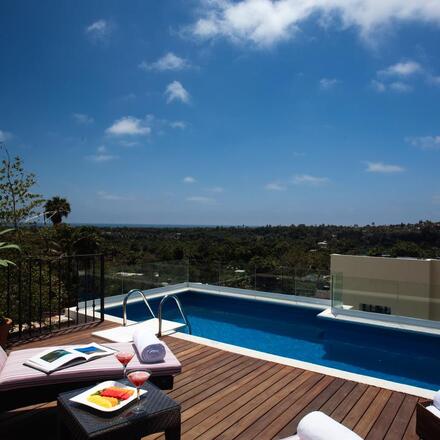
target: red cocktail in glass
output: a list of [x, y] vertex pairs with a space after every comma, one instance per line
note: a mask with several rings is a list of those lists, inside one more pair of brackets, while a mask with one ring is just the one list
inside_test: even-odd
[[140, 406], [140, 392], [139, 388], [148, 380], [151, 375], [151, 371], [145, 370], [147, 371], [132, 371], [128, 373], [127, 377], [130, 382], [136, 387], [137, 393], [137, 405], [133, 408], [133, 412], [140, 412], [143, 410]]
[[128, 352], [119, 352], [115, 355], [117, 359], [123, 366], [124, 368], [124, 378], [126, 375], [126, 371], [128, 363], [130, 362], [134, 355], [134, 353]]

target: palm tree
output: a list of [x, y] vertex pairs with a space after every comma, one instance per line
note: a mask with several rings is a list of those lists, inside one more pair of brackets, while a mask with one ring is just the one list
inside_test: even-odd
[[45, 218], [52, 220], [53, 225], [57, 225], [61, 223], [63, 217], [67, 217], [71, 211], [70, 205], [67, 199], [56, 196], [51, 199], [46, 201], [45, 208]]

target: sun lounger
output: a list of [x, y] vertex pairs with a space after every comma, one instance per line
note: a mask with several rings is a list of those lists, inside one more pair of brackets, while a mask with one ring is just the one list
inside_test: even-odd
[[[24, 365], [23, 362], [34, 356], [39, 354], [42, 350], [50, 347], [27, 349], [13, 351], [8, 357], [0, 347], [0, 411], [41, 402], [54, 400], [60, 392], [95, 384], [100, 381], [122, 378], [123, 369], [116, 357], [112, 355], [47, 374]], [[168, 347], [164, 343], [166, 350], [164, 362], [151, 364], [141, 363], [136, 354], [128, 365], [129, 369], [149, 369], [152, 373], [150, 381], [162, 389], [172, 389], [174, 375], [181, 372], [181, 364]], [[109, 343], [105, 345], [118, 351], [136, 351], [132, 343]]]
[[322, 412], [318, 411], [313, 411], [302, 418], [298, 425], [297, 431], [297, 435], [283, 439], [285, 440], [361, 440], [363, 439], [346, 427], [336, 421]]

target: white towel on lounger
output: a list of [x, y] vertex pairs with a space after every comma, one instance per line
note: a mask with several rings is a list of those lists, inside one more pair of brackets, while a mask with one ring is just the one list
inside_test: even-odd
[[436, 392], [433, 398], [433, 404], [439, 411], [440, 409], [440, 390]]
[[156, 363], [163, 362], [166, 354], [166, 349], [162, 342], [152, 333], [140, 327], [134, 332], [133, 337], [133, 341], [139, 355], [141, 361], [145, 363]]
[[433, 405], [430, 405], [425, 408], [432, 413], [439, 418], [440, 418], [440, 411], [437, 407]]
[[363, 439], [349, 429], [323, 413], [318, 411], [314, 411], [306, 415], [298, 424], [297, 433], [300, 439], [301, 440], [361, 440]]

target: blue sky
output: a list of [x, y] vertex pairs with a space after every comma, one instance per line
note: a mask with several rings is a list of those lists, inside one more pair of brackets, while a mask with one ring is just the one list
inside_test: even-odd
[[230, 0], [94, 1], [4, 1], [0, 5], [0, 46], [2, 65], [0, 72], [0, 140], [5, 141], [10, 151], [23, 157], [27, 169], [38, 174], [38, 190], [47, 197], [66, 196], [72, 204], [71, 222], [171, 224], [349, 224], [414, 222], [423, 219], [440, 220], [440, 52], [440, 3], [426, 0], [359, 0], [355, 8], [350, 0]]

